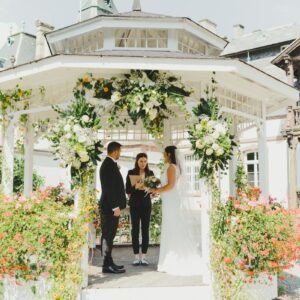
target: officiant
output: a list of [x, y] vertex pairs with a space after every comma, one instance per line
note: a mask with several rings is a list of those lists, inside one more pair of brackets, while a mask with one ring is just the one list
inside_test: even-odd
[[[129, 198], [129, 202], [131, 219], [131, 225], [132, 243], [133, 251], [135, 256], [133, 261], [133, 265], [136, 266], [141, 265], [146, 266], [149, 264], [146, 257], [147, 252], [149, 244], [149, 229], [152, 205], [151, 200], [150, 194], [145, 192], [143, 182], [146, 177], [150, 176], [154, 176], [154, 172], [149, 169], [148, 162], [148, 158], [146, 153], [140, 153], [136, 155], [135, 166], [132, 170], [129, 170], [126, 180], [126, 192]], [[141, 227], [142, 238], [141, 253], [140, 252], [139, 238], [140, 232]]]

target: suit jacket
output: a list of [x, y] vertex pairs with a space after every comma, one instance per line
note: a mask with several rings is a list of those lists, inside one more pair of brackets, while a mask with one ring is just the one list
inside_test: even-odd
[[126, 206], [126, 197], [123, 179], [121, 174], [117, 165], [111, 158], [107, 157], [103, 162], [100, 168], [101, 193], [100, 202], [100, 206], [103, 211], [108, 213], [113, 211], [111, 210], [114, 208], [118, 207], [123, 210]]
[[[129, 170], [127, 175], [126, 182], [126, 194], [130, 194], [129, 203], [131, 207], [143, 205], [141, 206], [151, 206], [151, 199], [150, 194], [146, 194], [146, 192], [144, 191], [135, 189], [135, 187], [131, 185], [131, 183], [129, 175], [139, 175], [139, 171], [137, 171], [135, 169]], [[153, 170], [152, 172], [151, 169], [149, 173], [145, 173], [145, 177], [154, 176]]]

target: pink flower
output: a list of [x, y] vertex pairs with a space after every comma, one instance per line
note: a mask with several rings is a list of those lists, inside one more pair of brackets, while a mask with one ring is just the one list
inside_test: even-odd
[[13, 216], [13, 213], [9, 211], [5, 212], [3, 214], [4, 217], [9, 217]]
[[45, 237], [41, 237], [39, 241], [42, 245], [43, 244], [46, 242], [46, 238]]
[[5, 203], [10, 203], [14, 202], [15, 198], [14, 200], [14, 197], [9, 196], [5, 196], [3, 200]]
[[250, 201], [249, 200], [248, 205], [252, 207], [256, 207], [257, 206], [257, 202], [255, 201]]
[[225, 263], [228, 264], [232, 262], [232, 259], [229, 257], [225, 257], [224, 260]]
[[20, 203], [16, 203], [15, 208], [17, 209], [21, 207], [22, 205]]
[[21, 234], [20, 233], [16, 233], [15, 237], [13, 238], [17, 241], [21, 241], [19, 242], [23, 241], [23, 238]]
[[24, 207], [24, 209], [29, 210], [33, 207], [32, 206], [31, 204], [26, 204]]
[[12, 247], [9, 247], [8, 249], [8, 253], [14, 253], [15, 251], [16, 250]]
[[22, 203], [26, 202], [26, 198], [23, 194], [22, 196], [20, 196], [18, 200], [20, 200], [18, 201]]

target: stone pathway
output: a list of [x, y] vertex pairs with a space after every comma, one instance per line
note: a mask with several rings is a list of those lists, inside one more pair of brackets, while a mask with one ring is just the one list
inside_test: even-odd
[[[118, 275], [112, 274], [102, 274], [101, 270], [102, 260], [99, 249], [97, 247], [90, 255], [89, 278], [89, 285], [88, 289], [134, 288], [157, 287], [198, 287], [203, 286], [201, 276], [194, 276], [188, 277], [174, 276], [158, 272], [156, 272], [157, 261], [159, 252], [159, 247], [155, 246], [149, 247], [148, 256], [148, 260], [151, 264], [147, 267], [141, 266], [136, 267], [131, 264], [133, 259], [132, 250], [130, 246], [120, 246], [114, 248], [113, 255], [115, 263], [124, 265], [127, 273]], [[285, 272], [285, 280], [278, 280], [279, 286], [279, 296], [275, 300], [300, 300], [300, 265], [294, 268]]]
[[102, 257], [100, 255], [100, 251], [98, 248], [94, 249], [94, 253], [90, 253], [89, 282], [89, 288], [127, 288], [158, 287], [167, 287], [202, 286], [202, 280], [201, 276], [191, 276], [187, 277], [183, 276], [175, 276], [162, 273], [156, 271], [159, 248], [157, 247], [149, 247], [148, 256], [149, 266], [133, 266], [132, 264], [133, 256], [131, 247], [126, 246], [124, 247], [115, 247], [113, 251], [113, 255], [115, 263], [124, 265], [127, 273], [121, 274], [101, 274]]

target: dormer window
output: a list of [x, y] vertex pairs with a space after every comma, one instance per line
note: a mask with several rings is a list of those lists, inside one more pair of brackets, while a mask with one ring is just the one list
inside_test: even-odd
[[5, 58], [0, 58], [0, 68], [4, 68], [4, 67], [6, 60]]
[[115, 47], [120, 48], [156, 48], [163, 49], [168, 47], [168, 30], [148, 29], [116, 29], [115, 32]]

